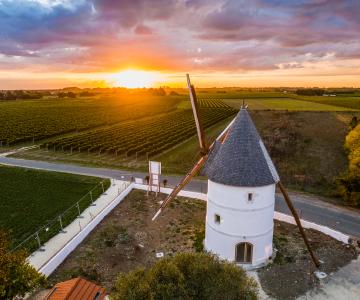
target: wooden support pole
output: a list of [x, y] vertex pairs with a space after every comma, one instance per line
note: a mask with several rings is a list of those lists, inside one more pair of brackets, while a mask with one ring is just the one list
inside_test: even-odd
[[318, 259], [312, 250], [309, 242], [306, 235], [301, 223], [301, 222], [296, 210], [293, 205], [287, 192], [281, 182], [279, 180], [278, 185], [291, 212], [294, 217], [294, 218], [299, 229], [301, 235], [309, 252], [313, 262], [318, 269], [320, 265], [320, 263]]

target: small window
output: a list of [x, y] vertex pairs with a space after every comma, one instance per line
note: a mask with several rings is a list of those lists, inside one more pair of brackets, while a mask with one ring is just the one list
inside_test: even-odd
[[221, 219], [220, 215], [216, 214], [215, 215], [214, 219], [215, 223], [220, 224], [221, 220]]
[[253, 201], [253, 193], [248, 193], [248, 201]]

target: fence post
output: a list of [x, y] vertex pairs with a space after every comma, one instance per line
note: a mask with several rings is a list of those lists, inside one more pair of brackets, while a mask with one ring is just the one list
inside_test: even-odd
[[94, 203], [92, 191], [88, 192], [90, 193], [91, 202], [91, 206], [96, 206], [96, 203]]
[[36, 234], [36, 238], [38, 243], [39, 249], [41, 248], [41, 243], [40, 238], [37, 230]]
[[81, 214], [79, 204], [79, 202], [77, 202], [78, 215], [80, 218]]
[[62, 222], [61, 215], [59, 217], [59, 221], [61, 229], [61, 233], [62, 231], [64, 234], [63, 226]]

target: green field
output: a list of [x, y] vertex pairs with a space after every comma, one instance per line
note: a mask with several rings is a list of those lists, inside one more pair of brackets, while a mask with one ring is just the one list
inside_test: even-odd
[[345, 96], [340, 96], [332, 97], [326, 96], [328, 97], [322, 96], [294, 96], [294, 98], [297, 98], [308, 102], [324, 104], [344, 108], [360, 110], [360, 96], [354, 97], [356, 96]]
[[[52, 172], [43, 171], [12, 167], [0, 166], [0, 227], [10, 231], [11, 236], [14, 246], [54, 218], [74, 204], [102, 181], [102, 179], [91, 177]], [[90, 201], [81, 201], [81, 209], [90, 204]], [[96, 189], [93, 195], [95, 199], [101, 193], [101, 189]], [[107, 180], [105, 187], [110, 184]]]
[[[313, 102], [300, 100], [289, 98], [262, 98], [257, 99], [251, 98], [245, 101], [249, 108], [249, 110], [278, 110], [301, 111], [351, 111], [355, 109], [338, 106], [330, 105], [325, 103], [319, 102]], [[228, 104], [235, 108], [240, 108], [242, 104], [243, 100], [241, 99], [224, 99], [223, 101]]]

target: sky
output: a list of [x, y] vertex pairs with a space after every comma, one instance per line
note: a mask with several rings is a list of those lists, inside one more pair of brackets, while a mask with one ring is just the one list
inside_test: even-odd
[[0, 0], [0, 89], [25, 89], [58, 88], [68, 86], [91, 87], [120, 86], [165, 86], [181, 87], [186, 85], [184, 74], [189, 72], [198, 87], [230, 86], [263, 87], [279, 86], [360, 87], [360, 0], [354, 0], [247, 0], [91, 0]]

